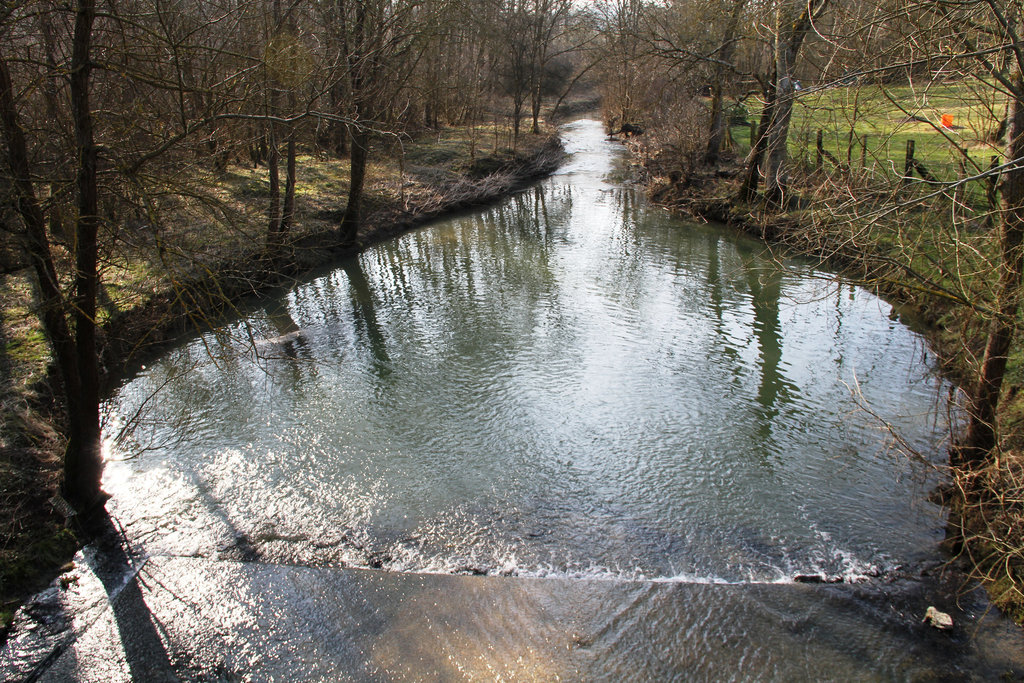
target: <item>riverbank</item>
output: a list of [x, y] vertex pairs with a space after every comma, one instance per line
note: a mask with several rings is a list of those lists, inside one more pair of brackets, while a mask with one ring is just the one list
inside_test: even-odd
[[[558, 135], [523, 136], [512, 153], [498, 131], [450, 129], [430, 132], [401, 146], [382, 146], [368, 181], [365, 216], [355, 245], [339, 245], [336, 226], [344, 212], [347, 183], [347, 163], [306, 157], [300, 161], [295, 223], [284, 242], [283, 257], [268, 260], [263, 245], [265, 199], [268, 195], [264, 169], [233, 167], [217, 178], [197, 180], [211, 182], [225, 224], [189, 224], [196, 216], [177, 206], [177, 225], [159, 226], [137, 223], [120, 238], [118, 253], [108, 257], [104, 278], [101, 359], [105, 383], [108, 388], [129, 369], [182, 335], [213, 324], [249, 298], [289, 284], [302, 274], [449, 213], [493, 202], [557, 168], [562, 154]], [[52, 501], [58, 483], [63, 443], [54, 377], [44, 339], [32, 312], [33, 291], [26, 271], [15, 271], [0, 278], [0, 302], [4, 313], [0, 325], [2, 385], [0, 471], [0, 613], [4, 629], [22, 600], [51, 580], [81, 545]]]
[[[140, 428], [112, 451], [106, 535], [91, 541], [57, 582], [26, 605], [0, 658], [0, 678], [97, 681], [339, 677], [405, 679], [501, 674], [510, 678], [671, 677], [775, 676], [789, 679], [1014, 678], [1021, 669], [1022, 634], [975, 590], [965, 597], [957, 572], [940, 571], [941, 513], [910, 466], [873, 457], [884, 437], [848, 418], [856, 406], [842, 382], [848, 370], [873, 368], [860, 385], [880, 405], [897, 407], [914, 442], [932, 443], [934, 426], [916, 419], [931, 407], [938, 382], [920, 362], [918, 336], [880, 315], [878, 298], [864, 292], [808, 298], [820, 285], [796, 274], [778, 275], [755, 241], [719, 228], [682, 224], [649, 204], [622, 172], [623, 153], [592, 120], [565, 127], [566, 162], [552, 177], [489, 208], [469, 211], [387, 242], [247, 306], [244, 317], [168, 350], [112, 393], [110, 415], [123, 424], [141, 414]], [[921, 621], [929, 606], [951, 616], [955, 629], [942, 632]]]
[[[635, 140], [627, 142], [653, 201], [675, 213], [704, 221], [722, 223], [758, 237], [779, 254], [806, 256], [885, 297], [911, 325], [924, 333], [945, 374], [960, 386], [973, 380], [973, 365], [983, 349], [984, 320], [961, 305], [952, 292], [929, 288], [895, 257], [904, 254], [905, 245], [896, 245], [851, 221], [831, 220], [828, 211], [818, 211], [813, 199], [795, 202], [797, 207], [786, 211], [767, 211], [759, 201], [748, 204], [737, 201], [743, 171], [741, 160], [729, 157], [713, 169], [696, 170], [684, 177], [668, 173], [658, 162], [658, 152]], [[1024, 399], [1022, 375], [1023, 360], [1018, 353], [1011, 356], [998, 417], [1001, 437], [1000, 456], [979, 472], [950, 467], [950, 485], [934, 493], [951, 510], [946, 547], [955, 559], [963, 559], [968, 573], [985, 585], [994, 604], [1024, 626]], [[816, 197], [828, 183], [813, 172], [801, 174], [793, 189], [796, 196]], [[921, 221], [940, 220], [922, 210]], [[984, 272], [972, 276], [984, 278]]]

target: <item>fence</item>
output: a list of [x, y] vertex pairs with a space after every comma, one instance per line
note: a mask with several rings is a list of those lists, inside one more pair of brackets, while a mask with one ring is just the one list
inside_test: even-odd
[[[984, 176], [956, 186], [957, 200], [979, 208], [995, 208], [998, 196], [998, 173], [983, 174], [999, 166], [1000, 157], [992, 155], [987, 165], [971, 157], [965, 148], [960, 149], [953, 161], [934, 165], [919, 158], [917, 139], [906, 138], [901, 159], [897, 148], [892, 150], [892, 142], [902, 142], [894, 136], [871, 137], [867, 134], [846, 133], [841, 136], [833, 134], [832, 151], [826, 143], [826, 130], [817, 128], [813, 140], [806, 128], [792, 137], [791, 152], [796, 164], [808, 172], [823, 173], [839, 173], [867, 180], [871, 178], [891, 184], [907, 186], [917, 180], [928, 189], [933, 190], [971, 176]], [[733, 125], [749, 130], [749, 147], [754, 145], [757, 135], [757, 122], [742, 120]], [[935, 149], [931, 149], [931, 160], [936, 157]], [[733, 143], [741, 137], [733, 134]], [[874, 139], [878, 141], [873, 149], [871, 144]], [[845, 160], [841, 157], [845, 145]]]

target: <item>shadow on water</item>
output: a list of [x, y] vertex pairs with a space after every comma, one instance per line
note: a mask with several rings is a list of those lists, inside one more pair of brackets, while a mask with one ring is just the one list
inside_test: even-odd
[[[101, 585], [110, 609], [115, 633], [132, 681], [178, 681], [165, 643], [164, 628], [146, 602], [140, 577], [143, 558], [133, 554], [123, 533], [106, 510], [102, 509], [81, 523], [80, 531], [91, 541], [84, 551], [86, 563]], [[79, 641], [86, 631], [76, 626], [72, 634], [48, 653], [23, 679], [27, 683], [43, 679], [61, 679], [65, 676], [97, 678], [97, 668], [106, 667], [113, 678], [119, 668], [118, 662], [108, 658], [98, 662], [91, 659]], [[50, 607], [62, 613], [57, 618], [71, 621], [73, 615], [63, 613], [63, 607]], [[81, 670], [84, 665], [89, 667], [88, 672]]]
[[88, 529], [94, 539], [95, 553], [93, 570], [102, 583], [111, 601], [111, 608], [121, 640], [126, 660], [133, 680], [142, 681], [176, 680], [161, 633], [162, 627], [150, 610], [144, 598], [136, 565], [131, 556], [125, 538], [108, 513], [104, 511], [90, 522]]

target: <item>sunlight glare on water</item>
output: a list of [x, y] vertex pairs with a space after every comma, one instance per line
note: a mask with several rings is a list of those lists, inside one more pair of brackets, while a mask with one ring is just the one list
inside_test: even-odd
[[647, 203], [641, 193], [623, 182], [622, 153], [594, 121], [566, 126], [567, 163], [555, 176], [493, 208], [438, 223], [377, 246], [253, 309], [248, 318], [181, 345], [127, 381], [106, 407], [123, 425], [140, 415], [135, 430], [114, 449], [107, 477], [120, 515], [167, 520], [150, 545], [172, 552], [216, 553], [240, 545], [282, 560], [424, 572], [461, 572], [717, 583], [790, 581], [798, 575], [854, 579], [933, 559], [942, 536], [942, 512], [925, 498], [937, 475], [891, 450], [885, 430], [857, 406], [862, 400], [926, 455], [941, 456], [943, 427], [932, 416], [942, 385], [922, 358], [921, 339], [890, 316], [890, 306], [864, 291], [810, 277], [798, 263], [781, 269], [763, 254], [759, 243], [720, 228], [683, 222]]

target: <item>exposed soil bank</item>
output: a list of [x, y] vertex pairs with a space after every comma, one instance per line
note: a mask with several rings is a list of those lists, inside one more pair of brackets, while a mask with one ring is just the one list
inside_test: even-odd
[[[287, 285], [306, 273], [450, 213], [494, 202], [555, 170], [562, 160], [562, 145], [556, 134], [530, 144], [528, 152], [481, 157], [462, 174], [445, 174], [444, 179], [398, 202], [368, 206], [356, 245], [340, 245], [335, 227], [341, 216], [325, 216], [309, 229], [296, 233], [284, 246], [283, 255], [270, 259], [259, 243], [219, 262], [197, 266], [192, 274], [170, 276], [145, 300], [114, 315], [100, 330], [101, 369], [107, 391], [129, 370], [182, 335], [212, 326], [238, 308], [244, 300]], [[3, 533], [0, 557], [0, 643], [6, 635], [6, 625], [24, 598], [47, 585], [81, 545], [51, 500], [59, 479], [63, 442], [57, 426], [61, 423], [59, 401], [55, 395], [56, 380], [52, 367], [45, 380], [30, 388], [30, 395], [4, 397], [5, 427], [18, 433], [7, 435], [0, 454], [0, 529]]]

